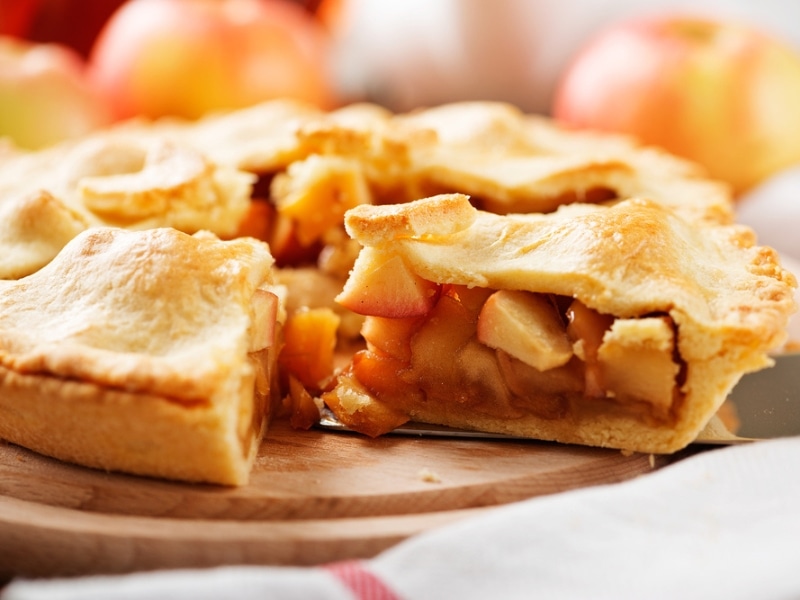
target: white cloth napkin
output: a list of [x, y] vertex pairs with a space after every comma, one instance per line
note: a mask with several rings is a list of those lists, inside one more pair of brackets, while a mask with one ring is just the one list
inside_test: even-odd
[[235, 598], [242, 600], [273, 598], [334, 599], [548, 598], [755, 599], [762, 600], [800, 598], [800, 437], [709, 450], [660, 470], [624, 483], [605, 485], [541, 497], [499, 508], [483, 515], [408, 539], [373, 559], [305, 568], [259, 567], [232, 567], [42, 581], [13, 581], [0, 596], [0, 600], [137, 600], [153, 598], [188, 599]]

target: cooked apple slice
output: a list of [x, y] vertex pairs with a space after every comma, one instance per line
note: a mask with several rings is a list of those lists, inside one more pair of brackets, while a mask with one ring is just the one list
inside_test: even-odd
[[280, 302], [277, 296], [273, 293], [261, 288], [255, 290], [251, 299], [252, 321], [252, 331], [253, 333], [248, 351], [253, 352], [259, 351], [272, 346], [275, 340], [275, 326]]
[[395, 318], [421, 316], [427, 314], [435, 304], [440, 292], [440, 286], [416, 275], [399, 256], [383, 252], [374, 248], [366, 247], [359, 254], [349, 278], [336, 299], [341, 305], [358, 314]]
[[294, 429], [308, 430], [318, 422], [320, 417], [320, 408], [315, 401], [313, 397], [302, 383], [290, 374], [288, 377], [289, 394], [284, 398], [284, 408], [288, 410], [290, 423]]
[[339, 421], [351, 429], [372, 437], [376, 437], [384, 434], [409, 421], [409, 416], [406, 411], [391, 406], [380, 401], [363, 386], [351, 372], [345, 371], [339, 378], [337, 385], [333, 390], [322, 395], [324, 402], [334, 413]]
[[343, 224], [344, 213], [355, 206], [369, 202], [371, 198], [369, 190], [361, 168], [355, 160], [332, 156], [311, 155], [305, 160], [292, 163], [286, 172], [276, 175], [272, 183], [271, 192], [279, 213], [292, 219], [297, 225], [296, 232], [298, 240], [303, 246], [307, 246], [320, 239], [326, 231]]
[[406, 364], [410, 362], [412, 353], [410, 339], [425, 320], [419, 317], [401, 318], [386, 318], [371, 316], [364, 319], [361, 329], [361, 333], [369, 348], [391, 357], [402, 361]]
[[587, 397], [600, 398], [605, 397], [606, 390], [597, 356], [599, 346], [602, 344], [605, 334], [613, 324], [614, 320], [613, 316], [601, 313], [585, 305], [579, 299], [574, 299], [566, 310], [567, 323], [567, 336], [574, 341], [573, 348], [574, 354], [585, 363], [585, 382], [584, 393]]
[[651, 317], [638, 319], [617, 319], [606, 333], [598, 350], [598, 361], [606, 389], [613, 390], [614, 395], [621, 400], [636, 400], [648, 402], [662, 414], [667, 413], [672, 405], [677, 376], [680, 368], [673, 358], [675, 336], [671, 320], [667, 317]]
[[340, 323], [340, 317], [328, 307], [304, 308], [290, 314], [283, 329], [283, 344], [279, 356], [279, 364], [283, 371], [292, 376], [309, 389], [321, 389], [334, 372], [334, 353], [337, 340], [336, 333]]
[[555, 307], [544, 296], [524, 291], [500, 290], [491, 295], [485, 303], [478, 318], [477, 331], [478, 340], [492, 348], [499, 349], [541, 371], [547, 370], [564, 365], [569, 361], [573, 354], [572, 346], [567, 336], [565, 327]]
[[443, 294], [432, 311], [430, 316], [420, 328], [416, 331], [411, 340], [411, 371], [427, 381], [442, 383], [448, 395], [452, 396], [460, 391], [456, 389], [460, 378], [458, 374], [459, 368], [456, 358], [459, 351], [473, 337], [474, 325], [470, 324], [470, 314], [458, 299], [448, 294]]

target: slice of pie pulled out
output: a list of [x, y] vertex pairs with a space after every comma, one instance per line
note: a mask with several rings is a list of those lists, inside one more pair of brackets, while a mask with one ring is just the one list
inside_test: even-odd
[[661, 204], [641, 199], [626, 200], [611, 206], [573, 204], [546, 215], [497, 215], [476, 210], [462, 194], [438, 196], [396, 206], [359, 206], [346, 214], [346, 229], [363, 247], [338, 302], [367, 316], [362, 331], [368, 347], [356, 354], [323, 399], [345, 425], [368, 435], [380, 435], [408, 420], [550, 440], [643, 452], [670, 453], [689, 444], [721, 405], [742, 374], [770, 365], [769, 351], [782, 344], [787, 317], [793, 310], [794, 277], [780, 267], [774, 251], [756, 246], [752, 232], [739, 226], [693, 227]]
[[53, 261], [29, 277], [0, 283], [0, 438], [50, 456], [89, 467], [180, 480], [234, 485], [246, 483], [268, 414], [282, 307], [279, 292], [272, 286], [273, 260], [266, 244], [246, 237], [225, 243], [206, 231], [192, 236], [167, 227], [137, 232], [100, 227], [84, 231], [65, 246]]

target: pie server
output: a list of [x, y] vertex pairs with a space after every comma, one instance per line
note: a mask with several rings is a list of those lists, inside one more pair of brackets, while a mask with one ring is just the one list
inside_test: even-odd
[[[728, 399], [738, 419], [739, 425], [735, 435], [729, 432], [718, 416], [713, 418], [694, 442], [700, 444], [729, 444], [800, 435], [800, 351], [775, 355], [775, 366], [744, 376], [731, 392]], [[512, 439], [510, 435], [462, 430], [448, 427], [410, 422], [393, 430], [390, 434], [407, 435], [492, 439]], [[323, 429], [348, 431], [347, 427], [340, 423], [332, 413], [325, 409], [318, 424]]]

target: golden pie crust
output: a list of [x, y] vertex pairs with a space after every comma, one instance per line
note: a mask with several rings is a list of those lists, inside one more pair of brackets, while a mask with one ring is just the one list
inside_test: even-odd
[[0, 162], [0, 215], [5, 216], [0, 227], [0, 247], [8, 250], [0, 264], [0, 279], [14, 279], [33, 273], [53, 259], [61, 248], [80, 231], [92, 227], [109, 226], [135, 230], [170, 227], [189, 233], [206, 230], [223, 237], [234, 236], [247, 211], [255, 178], [253, 174], [213, 163], [197, 149], [155, 136], [123, 136], [111, 131], [37, 152], [13, 153]]

